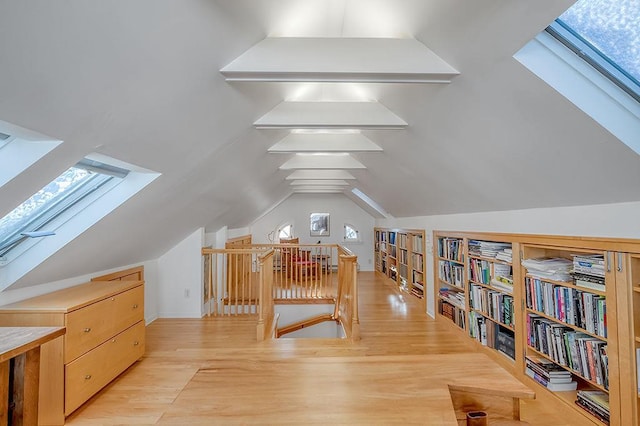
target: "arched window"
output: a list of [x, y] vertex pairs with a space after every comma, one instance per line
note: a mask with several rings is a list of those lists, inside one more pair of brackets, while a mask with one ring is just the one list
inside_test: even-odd
[[358, 231], [353, 225], [349, 224], [345, 224], [344, 227], [344, 241], [359, 241], [359, 235]]
[[293, 238], [293, 225], [289, 223], [286, 223], [279, 227], [277, 231], [278, 240], [289, 239]]

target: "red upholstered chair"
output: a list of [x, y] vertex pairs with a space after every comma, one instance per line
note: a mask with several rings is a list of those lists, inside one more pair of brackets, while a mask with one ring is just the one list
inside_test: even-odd
[[286, 271], [287, 277], [300, 281], [308, 277], [314, 277], [318, 275], [319, 269], [319, 263], [311, 260], [311, 250], [302, 250], [297, 246], [299, 240], [297, 237], [292, 239], [284, 240], [280, 240], [280, 244], [295, 244], [297, 247], [282, 247], [281, 250], [284, 268]]

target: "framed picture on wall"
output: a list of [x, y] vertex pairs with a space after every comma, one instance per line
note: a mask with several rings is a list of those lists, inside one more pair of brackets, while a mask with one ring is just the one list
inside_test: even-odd
[[330, 217], [329, 213], [310, 213], [310, 236], [330, 236]]

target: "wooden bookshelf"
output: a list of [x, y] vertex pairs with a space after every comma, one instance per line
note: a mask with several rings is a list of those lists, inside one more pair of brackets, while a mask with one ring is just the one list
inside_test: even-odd
[[434, 269], [436, 273], [434, 281], [434, 286], [437, 304], [436, 309], [437, 315], [450, 321], [462, 330], [466, 330], [469, 313], [469, 299], [464, 262], [465, 256], [465, 245], [463, 238], [438, 235], [434, 237]]
[[[485, 352], [542, 396], [560, 401], [567, 407], [567, 415], [580, 424], [605, 424], [597, 416], [576, 404], [577, 396], [585, 391], [599, 392], [609, 399], [610, 425], [640, 425], [640, 395], [638, 363], [640, 347], [640, 240], [472, 232], [434, 231], [433, 239], [434, 284], [437, 319], [452, 325], [451, 312], [443, 312], [443, 306], [451, 305], [464, 319], [461, 327], [474, 345]], [[551, 391], [526, 374], [526, 357], [553, 363], [570, 374], [577, 387], [575, 391]], [[544, 275], [531, 268], [531, 262], [522, 261], [536, 258], [562, 258], [571, 266], [563, 275]], [[507, 255], [499, 259], [477, 250], [478, 241], [511, 245], [511, 262]], [[513, 334], [514, 349], [512, 358], [496, 348], [496, 329]], [[511, 269], [512, 289], [495, 277], [507, 273], [507, 268]], [[463, 303], [451, 303], [451, 294], [458, 292]], [[505, 299], [513, 311], [505, 318]]]
[[407, 292], [418, 298], [424, 299], [425, 283], [424, 257], [425, 249], [424, 245], [425, 237], [425, 230], [405, 229], [394, 229], [374, 228], [374, 247], [375, 269], [378, 273], [383, 274], [395, 283], [401, 291]]

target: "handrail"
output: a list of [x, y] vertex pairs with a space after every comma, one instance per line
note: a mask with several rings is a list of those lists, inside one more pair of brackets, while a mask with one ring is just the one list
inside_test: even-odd
[[359, 338], [359, 322], [357, 304], [357, 257], [347, 248], [333, 244], [234, 244], [232, 248], [202, 248], [204, 275], [204, 304], [207, 315], [220, 316], [254, 315], [258, 316], [258, 340], [269, 338], [273, 333], [275, 325], [275, 304], [288, 303], [335, 303], [333, 319], [340, 321], [348, 338]]
[[338, 284], [338, 296], [334, 311], [334, 316], [342, 325], [345, 331], [346, 337], [355, 340], [360, 340], [360, 330], [358, 306], [357, 267], [357, 256], [345, 247], [339, 246]]
[[335, 321], [334, 315], [329, 314], [322, 314], [316, 316], [299, 321], [277, 329], [277, 333], [276, 337], [280, 337], [283, 335], [297, 331], [302, 329], [308, 327], [319, 324], [323, 322], [331, 321]]

